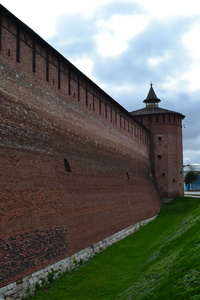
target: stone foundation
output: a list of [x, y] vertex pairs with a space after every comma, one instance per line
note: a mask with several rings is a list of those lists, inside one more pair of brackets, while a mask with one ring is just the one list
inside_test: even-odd
[[33, 294], [37, 282], [40, 286], [42, 283], [42, 279], [48, 282], [49, 278], [54, 274], [54, 278], [58, 278], [62, 274], [67, 271], [73, 268], [77, 265], [82, 263], [90, 259], [95, 255], [104, 250], [108, 247], [117, 242], [123, 239], [133, 233], [137, 231], [143, 226], [147, 225], [150, 222], [156, 218], [156, 216], [154, 216], [129, 227], [99, 242], [80, 251], [69, 257], [58, 262], [21, 279], [1, 288], [0, 289], [0, 300], [3, 299], [9, 300], [12, 299], [21, 299], [24, 297], [28, 297], [29, 293]]

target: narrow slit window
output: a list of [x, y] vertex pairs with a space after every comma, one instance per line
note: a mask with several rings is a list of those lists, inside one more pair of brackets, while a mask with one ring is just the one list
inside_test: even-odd
[[158, 122], [158, 115], [156, 115], [156, 122]]
[[33, 50], [32, 55], [32, 70], [35, 74], [36, 70], [36, 44], [34, 38], [33, 40], [33, 48], [32, 52]]
[[99, 113], [101, 116], [101, 97], [100, 95], [99, 102]]
[[48, 83], [49, 79], [49, 54], [47, 50], [46, 52], [46, 80]]
[[93, 96], [93, 111], [95, 111], [95, 104], [94, 93]]
[[107, 120], [107, 100], [105, 98], [105, 117]]
[[[87, 81], [86, 83], [86, 95], [85, 93], [86, 99], [85, 97], [86, 102], [86, 106], [88, 106], [88, 92]], [[91, 104], [90, 107], [91, 109]]]
[[71, 74], [70, 69], [68, 69], [68, 92], [70, 96], [71, 94], [71, 82], [70, 77], [71, 76], [70, 72]]
[[157, 159], [162, 159], [160, 158], [162, 157], [160, 153], [157, 157], [159, 158]]
[[60, 69], [60, 60], [58, 60], [58, 88], [59, 90], [61, 86], [61, 82]]
[[20, 29], [18, 25], [17, 29], [17, 33], [16, 48], [16, 61], [19, 62], [20, 62]]
[[165, 114], [163, 114], [163, 122], [165, 122]]
[[80, 101], [80, 79], [78, 75], [77, 87], [78, 93], [78, 101]]
[[66, 171], [66, 172], [71, 173], [71, 168], [68, 161], [66, 160], [68, 159], [64, 159], [64, 163]]

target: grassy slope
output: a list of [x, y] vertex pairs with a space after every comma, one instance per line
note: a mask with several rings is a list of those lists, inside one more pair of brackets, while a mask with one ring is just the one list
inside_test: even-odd
[[48, 291], [38, 291], [32, 299], [52, 300], [73, 299], [137, 299], [200, 299], [200, 199], [195, 199], [187, 197], [182, 197], [169, 204], [163, 205], [160, 213], [155, 220], [137, 232], [120, 242], [113, 245], [90, 261], [63, 275], [60, 279], [55, 280]]

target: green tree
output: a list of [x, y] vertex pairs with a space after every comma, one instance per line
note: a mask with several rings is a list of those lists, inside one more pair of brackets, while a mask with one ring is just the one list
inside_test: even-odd
[[197, 174], [193, 171], [188, 171], [186, 175], [185, 176], [185, 184], [187, 185], [191, 183], [195, 180], [197, 179]]

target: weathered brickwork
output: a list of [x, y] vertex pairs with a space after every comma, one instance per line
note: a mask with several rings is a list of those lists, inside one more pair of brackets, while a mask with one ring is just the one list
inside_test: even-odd
[[84, 249], [65, 259], [56, 262], [56, 263], [27, 276], [0, 289], [0, 300], [5, 298], [10, 299], [20, 299], [29, 295], [29, 293], [34, 293], [36, 283], [41, 285], [44, 278], [46, 283], [48, 280], [49, 274], [53, 274], [54, 278], [58, 278], [62, 274], [65, 272], [90, 259], [95, 255], [99, 253], [104, 250], [111, 245], [123, 239], [129, 235], [135, 232], [155, 219], [155, 216], [148, 219], [133, 225], [99, 242]]
[[8, 278], [16, 276], [16, 271], [22, 273], [26, 270], [35, 268], [38, 269], [38, 265], [44, 265], [47, 261], [50, 262], [63, 256], [68, 256], [69, 254], [67, 246], [67, 233], [66, 226], [58, 225], [53, 227], [42, 229], [37, 229], [33, 231], [26, 232], [25, 234], [18, 234], [5, 239], [0, 239], [0, 251], [3, 257], [6, 257], [6, 261], [2, 260], [0, 264], [1, 274], [0, 281], [6, 281]]
[[11, 292], [7, 286], [11, 284], [13, 288], [19, 289], [22, 295], [22, 288], [17, 287], [16, 282], [21, 282], [24, 289], [28, 286], [24, 279], [81, 251], [131, 226], [157, 215], [161, 205], [155, 182], [151, 173], [149, 150], [150, 131], [142, 125], [123, 108], [25, 25], [0, 6], [0, 83], [0, 171], [1, 175], [0, 186], [1, 252], [0, 287], [4, 287], [8, 297]]

